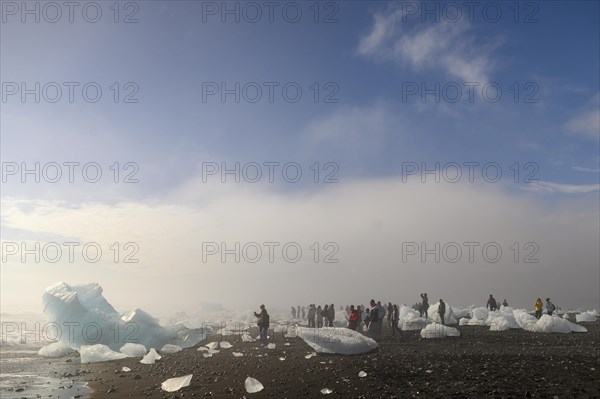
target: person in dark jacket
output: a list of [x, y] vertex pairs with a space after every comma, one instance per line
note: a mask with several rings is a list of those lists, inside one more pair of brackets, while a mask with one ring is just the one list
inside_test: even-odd
[[371, 298], [370, 304], [371, 308], [370, 309], [369, 315], [368, 336], [376, 341], [380, 340], [379, 339], [379, 324], [382, 320], [379, 320], [379, 311], [376, 302]]
[[392, 327], [393, 311], [393, 306], [391, 302], [389, 302], [387, 308], [387, 318], [388, 324], [391, 328]]
[[319, 305], [316, 310], [316, 318], [317, 328], [322, 328], [323, 326], [323, 311], [320, 305]]
[[316, 312], [316, 308], [314, 304], [311, 304], [309, 307], [307, 316], [308, 318], [308, 327], [310, 327], [315, 328], [316, 326], [315, 322]]
[[546, 306], [547, 314], [551, 317], [556, 308], [554, 304], [550, 301], [550, 298], [546, 298]]
[[254, 312], [254, 315], [258, 318], [257, 323], [259, 328], [261, 344], [264, 346], [267, 345], [267, 339], [270, 320], [269, 319], [269, 315], [266, 309], [264, 304], [261, 304], [260, 307], [261, 311], [258, 313]]
[[490, 294], [486, 306], [487, 309], [488, 307], [490, 311], [495, 311], [498, 309], [496, 300], [495, 299], [492, 294]]
[[427, 313], [429, 306], [427, 293], [422, 293], [420, 295], [422, 299], [422, 303], [420, 309], [419, 308], [420, 316], [422, 317], [428, 318], [426, 317], [428, 317], [428, 313]]
[[445, 321], [444, 316], [445, 318], [446, 305], [441, 298], [439, 301], [438, 313], [440, 317], [441, 321], [441, 324], [445, 325]]
[[392, 324], [391, 326], [392, 330], [392, 334], [395, 336], [397, 330], [401, 332], [400, 328], [398, 327], [399, 319], [399, 306], [396, 304], [394, 304], [392, 310]]
[[331, 304], [329, 307], [329, 327], [333, 327], [334, 326], [335, 314], [335, 309], [334, 304]]

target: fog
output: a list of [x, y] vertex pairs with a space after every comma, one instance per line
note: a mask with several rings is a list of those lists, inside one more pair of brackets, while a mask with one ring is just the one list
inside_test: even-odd
[[[38, 264], [31, 255], [23, 263], [19, 254], [8, 256], [2, 270], [2, 309], [40, 309], [40, 297], [45, 287], [61, 280], [71, 284], [96, 281], [104, 287], [104, 296], [121, 312], [136, 306], [156, 314], [169, 314], [177, 311], [198, 312], [221, 307], [242, 309], [255, 308], [261, 303], [278, 308], [311, 303], [359, 304], [372, 298], [411, 305], [419, 300], [419, 293], [427, 292], [432, 301], [442, 298], [451, 305], [483, 305], [490, 293], [514, 306], [530, 308], [537, 297], [551, 297], [558, 307], [593, 307], [598, 304], [599, 242], [597, 194], [551, 201], [534, 191], [506, 183], [491, 184], [486, 182], [422, 183], [420, 179], [363, 179], [322, 186], [318, 189], [281, 190], [267, 184], [241, 184], [203, 183], [200, 175], [173, 190], [145, 201], [108, 204], [4, 199], [3, 204], [3, 245], [17, 237], [30, 237], [25, 241], [97, 243], [103, 248], [103, 257], [96, 264], [85, 260], [77, 247], [72, 264], [64, 253], [57, 263], [46, 262], [43, 253]], [[124, 256], [134, 252], [123, 243], [136, 243], [138, 251], [129, 259], [139, 263], [124, 263]], [[117, 241], [121, 249], [119, 262], [115, 262], [111, 245]]]

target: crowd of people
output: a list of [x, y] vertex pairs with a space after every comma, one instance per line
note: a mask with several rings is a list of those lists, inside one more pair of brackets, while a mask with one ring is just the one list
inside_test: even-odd
[[[383, 323], [387, 322], [393, 335], [401, 331], [398, 326], [400, 305], [389, 302], [386, 306], [371, 298], [368, 309], [363, 305], [346, 305], [344, 318], [347, 328], [363, 333], [377, 341], [380, 339]], [[302, 306], [291, 307], [291, 319], [306, 320], [309, 328], [333, 327], [336, 316], [335, 304], [327, 304], [323, 306], [311, 304], [307, 307]], [[257, 318], [261, 342], [266, 346], [269, 323], [269, 316], [264, 305], [260, 305], [260, 313], [253, 313]], [[429, 299], [427, 293], [420, 293], [421, 301], [417, 306], [421, 317], [429, 317]], [[442, 324], [445, 324], [446, 305], [443, 299], [439, 299], [437, 311]], [[491, 293], [485, 307], [491, 311], [499, 310], [500, 306]], [[539, 319], [542, 315], [544, 305], [540, 297], [534, 303], [535, 317]], [[552, 315], [557, 307], [546, 297], [546, 310], [548, 315]], [[500, 305], [507, 307], [508, 303], [505, 298]], [[344, 310], [341, 306], [340, 311]]]

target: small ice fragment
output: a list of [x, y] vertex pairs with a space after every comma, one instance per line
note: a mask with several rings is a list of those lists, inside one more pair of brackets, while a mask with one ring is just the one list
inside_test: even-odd
[[206, 345], [205, 346], [209, 349], [213, 349], [213, 350], [218, 348], [219, 344], [218, 342], [212, 342]]
[[257, 380], [251, 377], [247, 377], [245, 381], [245, 388], [248, 393], [254, 393], [262, 391], [264, 388], [263, 384], [261, 383]]
[[281, 361], [285, 361], [285, 357], [279, 357], [280, 362]]
[[122, 367], [122, 372], [129, 372], [132, 370], [128, 367], [124, 367], [126, 366]]
[[330, 394], [334, 391], [328, 388], [325, 388], [320, 391], [323, 395]]
[[169, 392], [173, 392], [185, 387], [189, 386], [192, 378], [193, 374], [190, 374], [185, 376], [173, 378], [168, 379], [161, 384], [161, 388], [165, 391]]
[[199, 347], [198, 347], [197, 351], [208, 351], [209, 349], [207, 347], [203, 346]]
[[234, 357], [240, 357], [244, 356], [244, 354], [239, 352], [232, 352]]
[[221, 341], [219, 344], [220, 348], [224, 349], [228, 349], [232, 347], [232, 346], [229, 342], [225, 341]]
[[283, 344], [286, 346], [289, 346], [290, 344], [291, 343], [287, 342]]
[[366, 377], [367, 375], [367, 373], [363, 371], [360, 371], [358, 374], [359, 377], [362, 378]]
[[162, 359], [161, 358], [161, 356], [156, 352], [154, 348], [151, 348], [149, 352], [144, 356], [140, 362], [140, 363], [145, 364], [154, 364], [156, 360]]
[[428, 375], [429, 374], [433, 373], [433, 370], [427, 370], [425, 371]]
[[183, 348], [177, 345], [167, 344], [160, 349], [161, 354], [162, 353], [167, 354], [173, 354], [181, 351], [182, 349]]
[[219, 350], [213, 349], [209, 349], [208, 352], [210, 354], [214, 354], [219, 353]]
[[309, 359], [314, 356], [312, 353], [310, 354], [305, 355], [305, 358], [308, 359]]
[[204, 358], [207, 358], [212, 357], [212, 353], [203, 353]]
[[268, 349], [274, 349], [276, 348], [276, 344], [274, 343], [269, 343], [267, 346]]

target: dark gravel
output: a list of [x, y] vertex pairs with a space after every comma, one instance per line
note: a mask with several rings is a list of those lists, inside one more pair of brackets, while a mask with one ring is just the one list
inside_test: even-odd
[[[262, 348], [256, 343], [236, 342], [228, 337], [223, 338], [235, 346], [231, 349], [224, 349], [210, 358], [205, 358], [194, 347], [172, 355], [166, 355], [154, 365], [142, 365], [137, 358], [81, 366], [88, 374], [90, 387], [95, 390], [91, 398], [189, 398], [193, 397], [238, 398], [315, 398], [319, 397], [340, 398], [486, 398], [600, 398], [600, 322], [582, 323], [590, 331], [585, 334], [563, 334], [531, 333], [520, 330], [490, 332], [487, 327], [462, 327], [462, 337], [424, 340], [416, 332], [404, 333], [402, 337], [390, 337], [390, 330], [385, 330], [379, 349], [371, 353], [357, 356], [319, 355], [306, 360], [304, 356], [313, 351], [299, 338], [285, 338], [278, 333], [272, 340], [278, 346], [272, 350]], [[160, 384], [166, 379], [185, 375], [194, 373], [191, 386], [174, 393], [161, 391]], [[265, 390], [255, 394], [247, 394], [243, 384], [247, 376], [252, 376], [264, 384]], [[330, 388], [334, 392], [326, 396], [319, 392], [324, 388]], [[244, 357], [234, 357], [231, 351], [244, 352]], [[131, 367], [131, 372], [120, 372], [122, 366]], [[358, 378], [359, 370], [369, 374], [364, 378]], [[210, 341], [222, 339], [216, 336]]]

